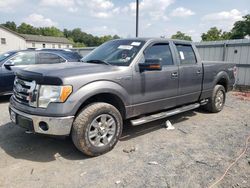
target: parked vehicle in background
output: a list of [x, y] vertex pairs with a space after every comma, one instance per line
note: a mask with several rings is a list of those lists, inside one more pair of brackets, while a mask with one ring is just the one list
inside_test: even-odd
[[8, 51], [8, 52], [1, 54], [0, 55], [0, 62], [2, 62], [6, 60], [12, 56], [13, 55], [17, 53], [17, 51]]
[[123, 129], [123, 120], [129, 119], [132, 125], [138, 125], [159, 119], [197, 108], [203, 105], [209, 112], [220, 112], [223, 108], [226, 96], [226, 92], [232, 89], [234, 82], [234, 64], [222, 62], [201, 62], [198, 52], [193, 43], [186, 41], [159, 39], [137, 39], [122, 39], [110, 41], [97, 48], [78, 63], [65, 63], [60, 66], [54, 65], [28, 68], [24, 71], [18, 71], [15, 81], [14, 94], [10, 100], [10, 116], [12, 121], [22, 127], [34, 133], [53, 135], [70, 135], [76, 147], [82, 152], [91, 156], [99, 155], [111, 150], [118, 141]]
[[27, 49], [29, 50], [13, 51], [7, 52], [3, 54], [0, 54], [0, 95], [3, 95], [12, 93], [14, 80], [15, 76], [15, 71], [26, 68], [27, 67], [32, 65], [51, 64], [59, 63], [72, 62], [79, 62], [82, 57], [77, 52], [73, 52], [69, 50], [59, 49]]

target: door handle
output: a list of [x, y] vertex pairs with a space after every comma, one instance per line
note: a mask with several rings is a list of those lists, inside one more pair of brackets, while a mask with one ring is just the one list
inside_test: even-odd
[[178, 77], [178, 73], [177, 72], [173, 72], [172, 74], [171, 72], [171, 78], [177, 78]]
[[201, 74], [201, 70], [197, 70], [196, 74], [197, 72], [197, 74]]

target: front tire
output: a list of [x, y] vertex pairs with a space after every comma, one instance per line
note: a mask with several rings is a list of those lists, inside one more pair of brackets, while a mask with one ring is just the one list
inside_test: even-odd
[[210, 97], [209, 100], [209, 102], [203, 107], [208, 111], [214, 113], [220, 112], [223, 108], [225, 103], [226, 96], [226, 92], [224, 87], [221, 85], [216, 85], [214, 88], [212, 95], [211, 99]]
[[71, 135], [74, 144], [77, 148], [79, 150], [85, 154], [91, 156], [97, 156], [105, 153], [113, 149], [120, 137], [122, 132], [123, 123], [121, 115], [119, 111], [113, 106], [107, 103], [93, 103], [84, 108], [76, 117], [73, 124]]

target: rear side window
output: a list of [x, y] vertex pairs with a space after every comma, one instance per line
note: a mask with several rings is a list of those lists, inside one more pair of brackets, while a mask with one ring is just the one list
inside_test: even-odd
[[177, 48], [181, 63], [181, 64], [185, 65], [186, 64], [196, 64], [197, 60], [196, 62], [196, 57], [192, 47], [191, 45], [182, 45], [176, 44], [176, 48]]
[[37, 63], [40, 64], [53, 64], [65, 62], [65, 61], [66, 60], [61, 57], [55, 54], [51, 53], [38, 53], [37, 58]]
[[173, 65], [173, 61], [172, 54], [170, 50], [169, 44], [159, 43], [160, 44], [155, 44], [146, 50], [145, 55], [145, 59], [159, 59], [159, 57], [162, 61], [162, 65]]

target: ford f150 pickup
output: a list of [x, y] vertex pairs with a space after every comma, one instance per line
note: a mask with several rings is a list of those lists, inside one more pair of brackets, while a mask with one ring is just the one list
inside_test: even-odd
[[94, 50], [79, 63], [66, 63], [42, 66], [38, 68], [32, 67], [17, 72], [14, 84], [14, 93], [10, 100], [10, 117], [13, 122], [31, 132], [42, 134], [63, 136], [70, 135], [76, 147], [86, 155], [95, 156], [108, 152], [116, 145], [122, 132], [124, 120], [130, 120], [132, 125], [139, 125], [203, 106], [207, 110], [214, 113], [221, 111], [225, 103], [226, 93], [232, 89], [234, 82], [234, 64], [222, 62], [202, 62], [196, 48], [193, 43], [185, 41], [162, 39], [152, 39], [136, 38], [134, 39], [120, 39], [107, 42]]

